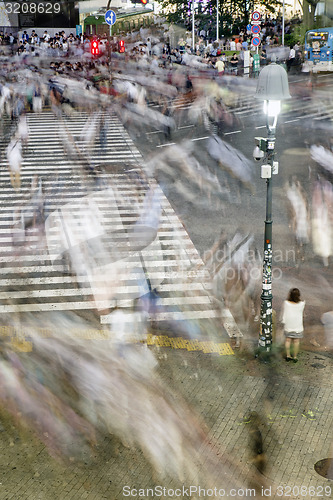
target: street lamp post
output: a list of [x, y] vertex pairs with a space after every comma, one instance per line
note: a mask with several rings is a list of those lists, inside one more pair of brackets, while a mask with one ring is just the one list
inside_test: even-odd
[[264, 164], [261, 165], [261, 178], [266, 179], [267, 192], [266, 193], [266, 212], [264, 242], [264, 252], [262, 286], [260, 320], [259, 348], [270, 353], [272, 345], [272, 272], [272, 262], [273, 258], [272, 247], [272, 174], [278, 174], [278, 163], [274, 161], [275, 151], [275, 134], [278, 116], [281, 106], [281, 100], [290, 98], [287, 73], [285, 69], [275, 63], [271, 63], [260, 71], [255, 97], [264, 102], [264, 111], [266, 115], [267, 138], [256, 137], [256, 146], [253, 154], [256, 160], [264, 159]]

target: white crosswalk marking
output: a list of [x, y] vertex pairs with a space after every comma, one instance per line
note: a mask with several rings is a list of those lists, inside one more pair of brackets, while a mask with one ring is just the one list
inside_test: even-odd
[[[105, 184], [97, 186], [88, 172], [82, 172], [79, 160], [65, 156], [59, 131], [59, 120], [48, 110], [39, 115], [28, 114], [29, 142], [24, 149], [20, 191], [16, 193], [11, 186], [4, 152], [6, 145], [4, 140], [1, 146], [0, 179], [2, 196], [0, 202], [0, 313], [51, 311], [105, 310], [118, 306], [132, 309], [134, 300], [149, 291], [149, 285], [157, 290], [160, 297], [153, 317], [155, 321], [216, 318], [220, 315], [211, 302], [209, 280], [197, 251], [162, 191], [154, 181], [147, 181], [140, 166], [141, 156], [117, 117], [106, 115], [107, 144], [104, 150], [99, 145], [91, 150], [91, 167], [105, 166], [99, 178]], [[78, 248], [84, 238], [80, 228], [83, 220], [91, 215], [91, 206], [99, 212], [101, 224], [90, 239], [101, 235], [112, 258], [112, 262], [103, 262], [103, 255], [95, 255], [102, 262], [93, 277], [89, 272], [88, 264], [84, 263], [78, 276], [72, 273], [65, 255]], [[160, 223], [156, 238], [138, 251], [133, 251], [127, 258], [117, 256], [114, 249], [127, 243], [128, 234], [138, 220], [145, 195], [152, 188], [156, 194], [156, 201], [161, 207]], [[45, 236], [42, 228], [22, 228], [20, 215], [23, 208], [23, 219], [31, 221], [37, 212], [29, 200], [32, 180], [36, 174], [42, 181], [42, 188], [45, 199], [44, 209], [49, 226]], [[79, 139], [88, 115], [76, 113], [74, 118], [65, 118], [66, 131], [75, 138], [79, 147], [84, 148]], [[101, 323], [108, 323], [109, 315], [101, 316]], [[69, 237], [61, 240], [67, 229]], [[106, 283], [111, 290], [106, 293]]]
[[[300, 98], [295, 97], [283, 103], [281, 115], [279, 119], [280, 123], [284, 123], [289, 124], [297, 121], [310, 120], [315, 122], [323, 120], [333, 120], [333, 108], [331, 94], [330, 92], [323, 92], [316, 90], [309, 96]], [[265, 121], [262, 102], [254, 98], [254, 93], [248, 94], [235, 94], [233, 103], [226, 101], [228, 110], [238, 119], [242, 119], [251, 118], [255, 116], [257, 121], [262, 117], [263, 124]], [[177, 111], [188, 111], [193, 107], [195, 96], [191, 95], [189, 96], [180, 96], [175, 99], [172, 104], [173, 109]], [[206, 127], [211, 133], [216, 134], [217, 132], [215, 124], [206, 122]], [[225, 137], [226, 136], [241, 132], [237, 130], [233, 131], [224, 132]], [[266, 125], [256, 127], [256, 129], [265, 128]], [[160, 145], [156, 147], [165, 147], [165, 145]]]

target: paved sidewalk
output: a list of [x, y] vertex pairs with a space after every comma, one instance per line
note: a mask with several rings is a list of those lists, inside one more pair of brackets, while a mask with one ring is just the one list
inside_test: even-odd
[[[288, 497], [288, 487], [294, 487], [294, 493], [303, 485], [302, 494], [292, 494], [288, 498], [329, 498], [328, 492], [333, 483], [315, 473], [314, 465], [317, 461], [332, 456], [333, 398], [331, 382], [333, 373], [332, 357], [303, 350], [298, 364], [289, 364], [284, 361], [282, 352], [278, 351], [275, 360], [269, 365], [254, 359], [251, 353], [244, 348], [235, 355], [208, 354], [154, 345], [149, 348], [155, 355], [159, 363], [155, 373], [173, 395], [172, 404], [185, 400], [199, 420], [203, 420], [207, 426], [208, 450], [220, 466], [214, 486], [226, 489], [236, 483], [241, 488], [256, 488], [256, 497], [261, 498], [259, 484], [265, 485], [266, 497], [281, 498], [283, 493]], [[126, 486], [137, 489], [153, 488], [159, 486], [176, 489], [191, 485], [185, 479], [161, 478], [153, 471], [141, 450], [124, 447], [114, 436], [100, 434], [93, 449], [83, 448], [62, 459], [50, 457], [44, 444], [34, 437], [30, 429], [19, 429], [18, 424], [2, 412], [0, 434], [1, 457], [0, 480], [0, 499], [71, 499], [118, 500], [125, 498]], [[183, 498], [209, 498], [211, 493], [186, 495], [186, 489]], [[161, 422], [167, 433], [169, 424], [167, 418]], [[259, 456], [255, 451], [262, 443], [263, 451]], [[250, 489], [247, 495], [240, 493], [235, 498], [250, 496]], [[264, 476], [258, 475], [257, 466], [263, 470]], [[158, 393], [154, 404], [159, 405]], [[310, 486], [315, 489], [315, 494], [311, 494]], [[177, 498], [169, 494], [163, 498]], [[205, 466], [205, 453], [201, 466]], [[140, 494], [135, 498], [146, 498]], [[31, 353], [21, 353], [22, 357]], [[156, 494], [150, 498], [161, 497]]]

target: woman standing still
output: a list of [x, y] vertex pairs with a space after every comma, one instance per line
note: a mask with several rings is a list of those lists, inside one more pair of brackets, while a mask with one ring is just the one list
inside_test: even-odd
[[[305, 305], [305, 301], [301, 301], [299, 288], [294, 288], [289, 291], [288, 299], [283, 302], [282, 321], [284, 325], [286, 356], [286, 361], [293, 361], [295, 364], [298, 360], [297, 356], [299, 351], [300, 338], [303, 338], [303, 313]], [[291, 357], [291, 344], [293, 344], [293, 357]]]

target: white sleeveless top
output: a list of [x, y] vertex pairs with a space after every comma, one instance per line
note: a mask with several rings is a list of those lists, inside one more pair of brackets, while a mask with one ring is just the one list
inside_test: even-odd
[[284, 330], [287, 332], [294, 332], [298, 333], [303, 332], [303, 313], [305, 305], [305, 301], [301, 301], [297, 303], [291, 302], [285, 300], [283, 304], [282, 323], [284, 323]]

